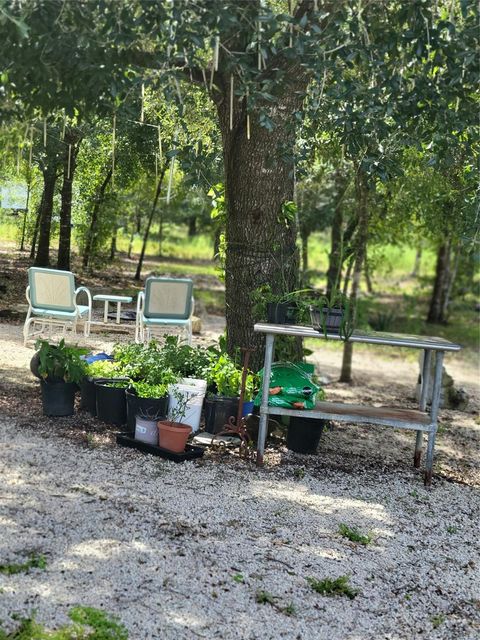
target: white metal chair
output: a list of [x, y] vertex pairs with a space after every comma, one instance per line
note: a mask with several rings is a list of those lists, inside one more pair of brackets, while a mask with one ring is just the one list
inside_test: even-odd
[[[92, 300], [90, 292], [86, 287], [75, 288], [75, 282], [73, 272], [35, 267], [29, 267], [28, 272], [29, 285], [26, 290], [26, 296], [29, 306], [23, 331], [24, 335], [24, 346], [28, 343], [30, 327], [34, 329], [32, 335], [40, 335], [47, 327], [50, 333], [54, 325], [62, 328], [65, 335], [67, 326], [71, 326], [73, 333], [76, 334], [77, 320], [84, 319], [84, 336], [89, 336], [92, 308]], [[77, 297], [82, 292], [86, 293], [88, 305], [81, 305], [77, 303]]]
[[154, 328], [173, 326], [181, 327], [185, 331], [187, 343], [191, 345], [192, 337], [192, 317], [194, 309], [193, 284], [192, 279], [151, 277], [145, 281], [145, 290], [139, 293], [137, 303], [135, 341], [140, 344], [150, 340]]

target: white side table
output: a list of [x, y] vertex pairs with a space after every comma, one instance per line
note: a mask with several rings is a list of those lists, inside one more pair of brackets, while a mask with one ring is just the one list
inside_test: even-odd
[[117, 304], [116, 320], [116, 324], [120, 324], [121, 308], [121, 303], [127, 303], [127, 304], [132, 302], [132, 297], [128, 296], [123, 296], [107, 294], [99, 294], [93, 296], [93, 300], [98, 301], [104, 301], [104, 313], [103, 324], [108, 324], [108, 320], [109, 302]]

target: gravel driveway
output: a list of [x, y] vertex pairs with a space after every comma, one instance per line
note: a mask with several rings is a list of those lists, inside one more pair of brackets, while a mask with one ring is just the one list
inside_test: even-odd
[[[67, 612], [77, 604], [99, 607], [120, 617], [132, 639], [188, 640], [193, 638], [339, 640], [435, 638], [465, 640], [480, 637], [480, 596], [478, 530], [480, 511], [478, 489], [438, 479], [432, 491], [425, 491], [418, 476], [404, 469], [355, 472], [311, 468], [288, 463], [259, 470], [240, 459], [221, 464], [211, 459], [178, 465], [109, 445], [89, 446], [54, 436], [47, 438], [8, 419], [1, 419], [0, 563], [23, 562], [32, 551], [46, 555], [47, 567], [9, 576], [0, 574], [0, 618], [5, 629], [15, 628], [12, 613], [37, 611], [37, 619], [54, 629], [68, 621]], [[334, 578], [348, 574], [351, 586], [360, 591], [355, 598], [327, 597], [313, 591], [306, 578]], [[337, 532], [342, 522], [372, 534], [374, 543], [364, 546], [351, 542]]]

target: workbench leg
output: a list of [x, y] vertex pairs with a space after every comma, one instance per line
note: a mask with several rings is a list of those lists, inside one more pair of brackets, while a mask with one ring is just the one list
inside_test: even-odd
[[117, 302], [117, 306], [116, 323], [119, 324], [120, 324], [121, 306], [121, 302], [119, 301]]
[[266, 334], [265, 355], [263, 373], [262, 396], [260, 410], [259, 431], [257, 445], [257, 453], [256, 462], [257, 466], [263, 466], [263, 461], [268, 421], [268, 407], [270, 380], [272, 361], [273, 357], [274, 335], [272, 334]]
[[444, 352], [440, 351], [436, 352], [435, 365], [434, 384], [433, 391], [431, 413], [431, 430], [428, 435], [426, 464], [425, 477], [425, 486], [430, 486], [432, 477], [434, 448], [437, 429], [437, 423], [441, 394]]
[[[420, 411], [425, 412], [428, 398], [428, 393], [430, 378], [431, 350], [427, 349], [424, 352], [424, 356], [421, 377], [421, 395], [419, 405]], [[416, 439], [414, 457], [414, 467], [419, 468], [421, 459], [423, 444], [423, 431], [419, 430], [416, 433]]]
[[108, 316], [109, 302], [107, 299], [104, 304], [104, 318], [103, 320], [104, 324], [107, 324], [108, 320]]

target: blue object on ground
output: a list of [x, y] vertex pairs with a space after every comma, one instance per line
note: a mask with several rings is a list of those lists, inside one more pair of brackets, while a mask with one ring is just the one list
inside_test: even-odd
[[103, 352], [96, 354], [91, 354], [81, 357], [88, 363], [86, 364], [90, 364], [96, 361], [109, 360], [114, 360], [113, 356], [107, 354]]

